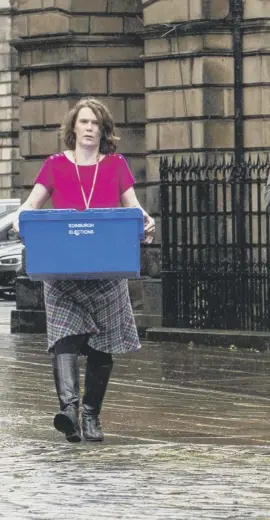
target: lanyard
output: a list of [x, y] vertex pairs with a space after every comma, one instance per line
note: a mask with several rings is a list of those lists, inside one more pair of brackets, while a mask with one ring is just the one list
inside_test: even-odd
[[98, 153], [97, 160], [93, 182], [90, 194], [87, 202], [85, 192], [82, 185], [77, 162], [76, 156], [74, 155], [75, 166], [77, 175], [79, 182], [82, 194], [86, 209], [89, 209], [91, 201], [95, 187], [98, 173], [99, 163], [99, 155]]

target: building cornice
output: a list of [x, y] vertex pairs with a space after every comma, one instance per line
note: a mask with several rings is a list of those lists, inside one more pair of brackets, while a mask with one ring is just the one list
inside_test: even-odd
[[72, 33], [65, 33], [67, 34], [56, 35], [47, 35], [35, 37], [20, 38], [11, 40], [10, 45], [21, 51], [55, 46], [60, 47], [67, 46], [71, 47], [76, 46], [98, 45], [103, 44], [104, 46], [109, 45], [122, 45], [133, 44], [142, 45], [142, 39], [140, 35], [127, 35], [129, 34], [121, 35], [79, 35]]
[[[235, 21], [232, 17], [228, 17], [221, 20], [214, 20], [212, 19], [187, 21], [176, 23], [157, 24], [144, 27], [144, 30], [137, 33], [143, 39], [149, 39], [167, 37], [177, 35], [177, 36], [186, 35], [190, 35], [213, 34], [211, 33], [222, 34], [232, 32], [236, 25]], [[240, 25], [240, 27], [244, 33], [249, 32], [268, 32], [270, 27], [270, 18], [261, 18], [257, 19], [252, 19], [244, 20]]]
[[0, 16], [9, 16], [11, 17], [15, 15], [16, 13], [17, 15], [17, 9], [10, 7], [8, 8], [0, 8]]

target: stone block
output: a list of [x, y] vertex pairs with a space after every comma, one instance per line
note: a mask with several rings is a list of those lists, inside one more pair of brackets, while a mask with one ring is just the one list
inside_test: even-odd
[[129, 291], [132, 307], [134, 311], [137, 310], [142, 310], [143, 308], [142, 293], [142, 281], [140, 280], [130, 280], [128, 284], [129, 286]]
[[[2, 171], [2, 164], [0, 160], [0, 190], [1, 188], [0, 195], [3, 189], [8, 189], [12, 188], [14, 183], [11, 174], [13, 172], [9, 172], [9, 173], [5, 175]], [[4, 171], [6, 171], [5, 169]]]
[[20, 75], [19, 80], [19, 94], [22, 98], [23, 97], [29, 96], [30, 92], [29, 91], [29, 79], [28, 75], [24, 74], [25, 75]]
[[11, 315], [11, 333], [14, 334], [46, 334], [46, 316], [45, 311], [21, 310], [12, 310]]
[[70, 72], [70, 85], [68, 91], [63, 93], [83, 93], [88, 95], [103, 94], [107, 94], [107, 70], [104, 68], [87, 68], [83, 69], [77, 69]]
[[144, 21], [145, 25], [167, 23], [184, 21], [188, 21], [189, 17], [189, 0], [181, 0], [181, 7], [178, 0], [160, 0], [160, 1], [149, 6], [144, 9]]
[[264, 115], [269, 115], [270, 113], [270, 104], [269, 87], [262, 87], [259, 89], [257, 86], [257, 90], [260, 90], [261, 93], [261, 114]]
[[143, 208], [146, 208], [146, 192], [145, 187], [141, 186], [136, 186], [136, 195], [139, 202]]
[[12, 88], [11, 82], [6, 82], [8, 83], [0, 83], [0, 97], [3, 96], [7, 96], [11, 95], [11, 86]]
[[150, 214], [159, 214], [161, 213], [160, 194], [160, 187], [158, 186], [151, 186], [146, 189], [146, 197], [147, 201], [146, 205], [147, 209]]
[[70, 70], [60, 70], [59, 73], [59, 93], [62, 94], [68, 94], [70, 89], [70, 79], [71, 73], [70, 75]]
[[124, 33], [124, 24], [123, 17], [111, 16], [113, 17], [97, 16], [91, 16], [90, 21], [90, 34], [107, 34]]
[[43, 7], [42, 4], [42, 0], [17, 0], [17, 6], [18, 10], [27, 10], [40, 9]]
[[203, 36], [199, 34], [200, 35], [192, 35], [178, 36], [176, 39], [175, 37], [171, 39], [170, 46], [171, 50], [170, 51], [171, 54], [188, 53], [193, 52], [195, 53], [202, 50], [203, 48]]
[[108, 12], [117, 13], [140, 13], [141, 11], [141, 0], [108, 0], [108, 9], [107, 7]]
[[203, 18], [203, 9], [202, 0], [189, 0], [189, 16], [190, 20], [199, 20]]
[[12, 172], [12, 164], [10, 162], [1, 160], [3, 161], [0, 161], [0, 178], [6, 174], [11, 174]]
[[173, 150], [190, 148], [191, 145], [189, 137], [189, 128], [188, 123], [184, 122], [174, 122], [170, 123], [161, 123], [159, 126], [159, 135], [160, 141], [159, 145], [161, 150], [167, 150], [171, 149]]
[[148, 88], [152, 88], [157, 86], [158, 70], [158, 62], [148, 62], [150, 63], [145, 63], [145, 87]]
[[28, 30], [29, 36], [35, 36], [45, 34], [55, 34], [68, 33], [70, 26], [70, 18], [67, 14], [60, 12], [45, 12], [41, 15], [40, 13], [36, 14], [28, 14]]
[[198, 57], [193, 60], [192, 67], [191, 76], [192, 74], [192, 85], [203, 85], [204, 83], [204, 58], [200, 57]]
[[75, 12], [96, 13], [107, 12], [107, 0], [72, 0], [71, 3], [71, 12]]
[[38, 100], [39, 101], [22, 101], [20, 105], [20, 125], [23, 127], [41, 125], [43, 124], [43, 108], [42, 101]]
[[192, 117], [196, 117], [204, 115], [204, 110], [203, 89], [187, 89], [185, 90], [179, 90], [174, 93], [174, 111], [175, 117], [185, 117], [183, 118]]
[[145, 121], [145, 99], [143, 98], [133, 98], [127, 100], [127, 122], [130, 123], [144, 123]]
[[247, 33], [243, 35], [243, 48], [244, 52], [247, 51], [257, 51], [268, 50], [270, 46], [270, 33], [268, 32], [259, 32], [254, 30], [252, 33]]
[[98, 96], [98, 99], [100, 102], [105, 104], [111, 113], [116, 124], [122, 124], [126, 122], [125, 113], [125, 99], [122, 97], [108, 97]]
[[203, 94], [202, 105], [203, 109], [199, 115], [212, 116], [217, 116], [224, 117], [224, 100], [223, 89], [219, 88], [213, 88], [205, 88]]
[[229, 34], [208, 34], [204, 36], [203, 41], [203, 48], [207, 50], [232, 50], [233, 44], [233, 39], [232, 35], [228, 33]]
[[[266, 55], [261, 57], [261, 78], [262, 82], [270, 82], [270, 56], [268, 55]], [[258, 78], [254, 79], [253, 78], [253, 82], [258, 82]]]
[[55, 100], [48, 100], [44, 101], [44, 121], [45, 125], [61, 125], [66, 113], [70, 108], [70, 102], [65, 99], [59, 99]]
[[125, 154], [137, 155], [138, 154], [145, 154], [145, 132], [144, 128], [119, 128], [118, 133], [121, 139], [119, 143], [119, 152]]
[[47, 70], [49, 71], [32, 72], [30, 78], [30, 92], [31, 96], [49, 95], [58, 94], [58, 83], [57, 72], [55, 71]]
[[[250, 116], [261, 115], [262, 113], [262, 89], [258, 87], [245, 87], [243, 91], [244, 99], [244, 112], [245, 116]], [[267, 88], [267, 97], [269, 97], [269, 93]], [[269, 108], [270, 108], [270, 104], [268, 101], [267, 104]]]
[[30, 51], [21, 51], [19, 55], [19, 63], [21, 67], [23, 67], [28, 66], [32, 64], [32, 52]]
[[49, 130], [43, 129], [45, 130], [31, 130], [31, 156], [48, 156], [55, 153], [59, 153], [59, 133], [55, 130]]
[[23, 157], [31, 155], [30, 142], [30, 132], [28, 131], [21, 131], [19, 137], [20, 156], [21, 155]]
[[21, 276], [23, 277], [18, 277], [16, 285], [16, 306], [17, 310], [34, 310], [32, 311], [40, 310], [44, 310], [43, 288], [43, 284], [40, 282], [36, 282], [32, 281], [27, 277]]
[[144, 156], [143, 158], [139, 157], [129, 157], [128, 160], [129, 166], [136, 180], [136, 182], [144, 182], [146, 179], [146, 162]]
[[28, 35], [28, 17], [24, 14], [20, 15], [18, 15], [14, 17], [13, 27], [12, 32], [12, 36], [14, 39], [24, 37]]
[[[243, 82], [252, 84], [253, 83], [257, 83], [261, 81], [262, 79], [262, 57], [258, 55], [259, 56], [245, 56], [243, 62]], [[270, 77], [269, 80], [267, 81], [270, 81]]]
[[204, 78], [204, 82], [208, 84], [214, 83], [217, 84], [234, 84], [234, 59], [231, 57], [218, 57], [205, 57], [203, 60], [204, 70], [203, 68]]
[[160, 179], [159, 166], [160, 162], [161, 154], [156, 154], [158, 155], [153, 155], [146, 157], [146, 176], [147, 182], [152, 182], [159, 181]]
[[144, 72], [143, 68], [114, 68], [109, 71], [109, 92], [112, 94], [139, 94], [144, 92]]
[[[215, 148], [213, 149], [222, 148], [234, 148], [234, 123], [230, 121], [227, 121], [207, 121], [203, 122], [204, 130], [204, 146], [207, 148]], [[194, 130], [200, 123], [193, 123]], [[197, 147], [195, 143], [193, 147]]]
[[167, 60], [163, 60], [158, 63], [158, 86], [175, 86], [190, 85], [191, 81], [191, 61], [188, 57], [180, 61], [179, 59]]
[[248, 148], [259, 147], [257, 148], [268, 146], [270, 134], [269, 133], [269, 120], [254, 119], [252, 120], [246, 120], [244, 123], [244, 146]]
[[[158, 248], [153, 249], [155, 248], [148, 249], [150, 248], [144, 248], [142, 252], [142, 262], [144, 269], [144, 270], [149, 276], [154, 278], [160, 276], [161, 269], [162, 265], [161, 260], [161, 251], [160, 247], [156, 247]], [[156, 218], [156, 222], [158, 225], [157, 220]]]
[[235, 108], [234, 93], [234, 89], [232, 88], [227, 88], [223, 90], [224, 100], [224, 117], [231, 116], [233, 117], [235, 114]]
[[52, 69], [58, 68], [58, 64], [66, 64], [82, 62], [87, 62], [87, 50], [86, 46], [68, 47], [54, 47], [53, 46], [35, 50], [32, 51], [31, 62], [36, 65], [53, 65]]
[[32, 186], [33, 182], [37, 175], [44, 161], [43, 160], [29, 159], [25, 159], [20, 161], [20, 172], [21, 186]]
[[132, 60], [139, 60], [141, 55], [143, 54], [143, 48], [139, 46], [135, 46], [121, 45], [117, 46], [113, 45], [99, 46], [95, 43], [95, 44], [90, 43], [88, 49], [88, 61], [91, 63], [99, 63], [101, 62], [110, 64], [115, 61], [120, 62]]
[[0, 105], [1, 109], [2, 107], [6, 107], [8, 108], [12, 106], [12, 97], [11, 95], [8, 95], [0, 97]]
[[162, 285], [160, 279], [144, 278], [142, 281], [142, 287], [143, 307], [144, 313], [149, 314], [162, 314]]
[[270, 5], [268, 0], [245, 0], [244, 5], [244, 17], [247, 19], [265, 18], [269, 18], [270, 16]]
[[146, 148], [148, 152], [151, 151], [155, 151], [157, 150], [159, 146], [158, 141], [158, 125], [156, 124], [151, 123], [146, 125]]
[[70, 11], [72, 2], [72, 0], [54, 0], [55, 7], [61, 9], [68, 11]]
[[146, 94], [146, 114], [147, 120], [159, 119], [164, 118], [174, 118], [174, 91], [165, 91], [163, 92], [150, 92]]
[[224, 18], [228, 16], [230, 11], [230, 0], [214, 0], [216, 1], [208, 0], [203, 0], [203, 17], [211, 19], [220, 19]]
[[70, 24], [70, 28], [72, 32], [80, 34], [81, 33], [86, 33], [86, 34], [90, 32], [90, 20], [89, 16], [85, 16], [81, 15], [75, 16], [74, 14], [71, 19]]
[[143, 30], [143, 26], [144, 28], [142, 21], [136, 16], [131, 17], [129, 16], [125, 16], [124, 21], [124, 32], [127, 33], [136, 33]]
[[[0, 109], [0, 122], [1, 122], [5, 121], [10, 123], [11, 125], [11, 121], [13, 116], [13, 111], [12, 107], [7, 108], [5, 107], [1, 108]], [[0, 160], [2, 156], [2, 151], [0, 148]]]
[[53, 7], [55, 7], [55, 0], [41, 0], [43, 1], [43, 5], [42, 7], [46, 9]]
[[170, 52], [170, 47], [169, 40], [165, 38], [157, 38], [155, 39], [150, 39], [145, 40], [145, 55], [148, 56], [153, 56], [157, 55], [157, 56], [169, 54]]

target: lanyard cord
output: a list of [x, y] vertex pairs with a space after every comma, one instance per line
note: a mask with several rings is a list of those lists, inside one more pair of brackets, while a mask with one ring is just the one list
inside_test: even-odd
[[90, 194], [88, 200], [86, 198], [85, 192], [83, 187], [82, 184], [79, 172], [79, 170], [77, 162], [76, 156], [74, 153], [74, 158], [76, 171], [80, 186], [81, 190], [86, 209], [89, 209], [91, 201], [95, 187], [98, 173], [99, 165], [99, 155], [98, 153], [97, 160], [93, 182]]

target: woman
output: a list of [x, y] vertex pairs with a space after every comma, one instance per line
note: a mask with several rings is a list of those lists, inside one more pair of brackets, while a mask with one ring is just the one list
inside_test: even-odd
[[[139, 350], [140, 344], [129, 297], [127, 280], [64, 280], [44, 283], [44, 296], [47, 320], [48, 342], [48, 351], [53, 354], [53, 373], [61, 411], [54, 416], [54, 427], [64, 434], [69, 442], [78, 442], [82, 439], [79, 421], [79, 368], [78, 355], [87, 356], [83, 399], [82, 430], [86, 441], [102, 441], [104, 437], [101, 428], [99, 418], [102, 403], [113, 366], [112, 355]], [[36, 178], [33, 190], [26, 201], [19, 209], [14, 226], [17, 231], [19, 214], [22, 210], [41, 209], [50, 197], [54, 208], [61, 209], [67, 208], [81, 210], [89, 208], [128, 207], [140, 207], [144, 213], [145, 223], [146, 243], [151, 243], [156, 223], [140, 206], [133, 188], [135, 181], [124, 158], [115, 153], [117, 140], [112, 116], [104, 105], [94, 98], [82, 99], [68, 114], [62, 128], [62, 134], [67, 150], [49, 157], [44, 163]]]

